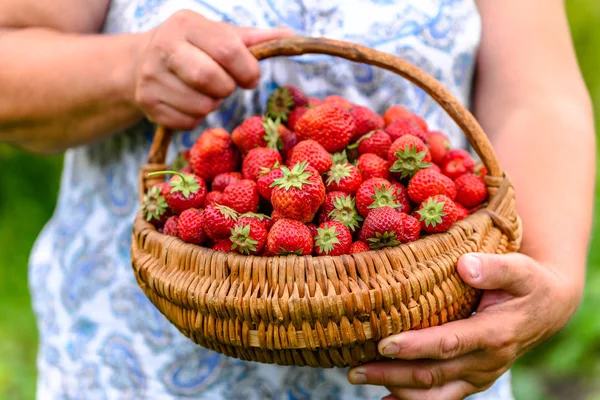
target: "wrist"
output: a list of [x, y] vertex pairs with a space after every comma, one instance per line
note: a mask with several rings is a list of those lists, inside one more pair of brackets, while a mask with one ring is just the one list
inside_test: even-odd
[[112, 81], [114, 90], [114, 95], [118, 102], [127, 104], [129, 106], [138, 110], [135, 100], [135, 84], [136, 66], [142, 51], [146, 44], [147, 40], [145, 34], [135, 34], [119, 35], [118, 38], [120, 42], [116, 64], [112, 76]]

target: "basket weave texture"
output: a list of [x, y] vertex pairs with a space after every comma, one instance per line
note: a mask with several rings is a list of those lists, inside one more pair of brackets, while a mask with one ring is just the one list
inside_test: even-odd
[[[455, 268], [459, 257], [467, 252], [504, 253], [518, 251], [521, 238], [521, 222], [516, 212], [514, 189], [501, 168], [489, 140], [475, 119], [438, 81], [412, 64], [391, 55], [353, 44], [317, 38], [291, 38], [265, 43], [250, 49], [258, 60], [275, 56], [290, 56], [312, 53], [328, 54], [387, 69], [410, 80], [423, 89], [442, 106], [463, 130], [489, 171], [485, 179], [490, 199], [484, 208], [456, 223], [447, 233], [431, 235], [417, 241], [392, 248], [334, 257], [289, 256], [259, 257], [217, 252], [161, 234], [139, 214], [134, 223], [131, 253], [133, 269], [138, 283], [152, 302], [181, 332], [199, 345], [236, 358], [267, 363], [319, 367], [340, 367], [353, 366], [382, 358], [377, 351], [377, 342], [390, 335], [413, 329], [421, 329], [468, 317], [477, 308], [480, 292], [463, 283]], [[140, 171], [140, 195], [157, 181], [147, 173], [165, 169], [165, 157], [171, 135], [168, 129], [158, 127], [147, 164]]]

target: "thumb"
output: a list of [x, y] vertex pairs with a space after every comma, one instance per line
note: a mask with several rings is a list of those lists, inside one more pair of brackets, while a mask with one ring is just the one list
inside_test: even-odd
[[249, 27], [234, 27], [235, 31], [239, 35], [243, 42], [247, 47], [264, 42], [272, 40], [294, 36], [294, 32], [288, 28], [271, 28], [265, 29]]
[[474, 253], [470, 253], [462, 256], [459, 260], [457, 268], [462, 279], [469, 285], [475, 288], [486, 290], [503, 290], [515, 296], [523, 296], [531, 291], [533, 283], [533, 264], [531, 259], [524, 255], [517, 253], [512, 253], [500, 255], [496, 254]]

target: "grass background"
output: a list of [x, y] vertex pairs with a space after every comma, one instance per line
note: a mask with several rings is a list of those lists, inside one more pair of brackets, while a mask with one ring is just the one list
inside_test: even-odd
[[[53, 211], [61, 166], [61, 157], [35, 157], [0, 144], [0, 164], [2, 168], [0, 175], [0, 399], [33, 399], [35, 391], [35, 361], [37, 342], [36, 326], [30, 303], [27, 284], [27, 262], [32, 243]], [[596, 217], [588, 268], [588, 283], [583, 302], [578, 312], [564, 330], [551, 340], [523, 358], [513, 370], [514, 391], [518, 400], [559, 399], [600, 399], [600, 383], [595, 377], [600, 376], [600, 316], [597, 309], [600, 302], [600, 220]], [[595, 105], [596, 115], [600, 116], [600, 31], [600, 2], [596, 0], [568, 0], [567, 5], [568, 13], [580, 65]], [[596, 216], [600, 210], [600, 197], [596, 196]]]

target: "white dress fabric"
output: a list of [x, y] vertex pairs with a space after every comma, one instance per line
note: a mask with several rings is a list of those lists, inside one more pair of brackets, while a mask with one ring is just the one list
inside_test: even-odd
[[[129, 253], [132, 224], [137, 208], [136, 184], [138, 170], [147, 155], [153, 132], [150, 123], [142, 123], [103, 142], [72, 149], [67, 152], [57, 208], [35, 245], [30, 262], [30, 285], [40, 333], [38, 392], [39, 399], [331, 399], [379, 399], [388, 394], [385, 388], [372, 386], [352, 386], [347, 382], [345, 369], [320, 369], [267, 365], [228, 358], [197, 346], [177, 331], [147, 299], [136, 283], [132, 272]], [[474, 2], [470, 0], [159, 0], [113, 0], [106, 20], [105, 33], [114, 34], [146, 31], [158, 25], [179, 9], [195, 10], [208, 18], [242, 26], [268, 27], [288, 26], [301, 36], [320, 36], [358, 43], [404, 57], [440, 80], [459, 100], [468, 106], [475, 56], [480, 36], [480, 19]], [[381, 113], [391, 104], [402, 104], [425, 117], [431, 128], [441, 130], [450, 136], [455, 146], [466, 145], [461, 132], [437, 104], [422, 91], [403, 79], [375, 68], [321, 55], [308, 55], [291, 59], [278, 58], [261, 62], [262, 77], [259, 89], [252, 91], [238, 91], [228, 99], [194, 131], [178, 133], [174, 138], [170, 154], [190, 147], [204, 128], [221, 126], [230, 131], [248, 116], [263, 111], [266, 97], [273, 88], [286, 84], [298, 85], [310, 96], [343, 95], [355, 103], [368, 106]], [[507, 373], [489, 391], [471, 397], [478, 400], [511, 400], [510, 381]]]

